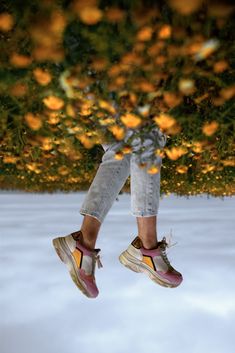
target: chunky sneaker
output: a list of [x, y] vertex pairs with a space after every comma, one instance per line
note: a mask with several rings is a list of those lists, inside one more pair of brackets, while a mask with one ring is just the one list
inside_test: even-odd
[[88, 250], [80, 243], [80, 238], [83, 232], [79, 231], [77, 232], [73, 232], [66, 236], [53, 239], [53, 245], [57, 253], [60, 258], [66, 265], [68, 269], [72, 279], [76, 285], [83, 293], [85, 295], [90, 298], [94, 298], [98, 296], [99, 292], [96, 284], [95, 277], [95, 267], [97, 261], [98, 267], [102, 267], [98, 253], [99, 253], [100, 249]]
[[147, 274], [150, 278], [152, 280], [158, 284], [165, 287], [175, 287], [179, 286], [183, 279], [182, 275], [172, 267], [167, 257], [166, 252], [166, 247], [169, 247], [165, 237], [163, 237], [162, 241], [158, 242], [157, 247], [154, 249], [149, 250], [144, 248], [141, 239], [137, 236], [132, 242], [129, 246], [119, 257], [120, 262], [127, 267], [133, 271], [138, 272], [143, 272]]

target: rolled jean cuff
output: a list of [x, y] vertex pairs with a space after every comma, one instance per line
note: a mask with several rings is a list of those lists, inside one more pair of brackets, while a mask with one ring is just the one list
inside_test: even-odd
[[135, 217], [148, 217], [157, 216], [158, 214], [158, 212], [150, 213], [144, 212], [138, 211], [140, 212], [131, 212], [131, 215]]
[[87, 215], [88, 215], [95, 218], [96, 219], [101, 223], [103, 223], [104, 219], [104, 217], [102, 217], [97, 213], [93, 211], [89, 211], [84, 209], [80, 209], [79, 212], [80, 214], [84, 216]]

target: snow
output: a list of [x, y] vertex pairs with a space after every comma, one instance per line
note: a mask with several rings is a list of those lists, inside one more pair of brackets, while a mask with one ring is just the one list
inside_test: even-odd
[[77, 289], [68, 274], [66, 268], [59, 260], [51, 244], [53, 238], [79, 229], [82, 219], [79, 210], [85, 193], [71, 193], [37, 194], [6, 192], [0, 194], [0, 224], [1, 228], [0, 241], [0, 339], [1, 353], [121, 353], [141, 353], [148, 350], [159, 353], [206, 353], [210, 350], [214, 353], [228, 352], [233, 350], [233, 337], [235, 322], [235, 280], [234, 211], [235, 197], [221, 199], [203, 196], [185, 198], [172, 195], [161, 200], [158, 219], [158, 235], [160, 239], [172, 229], [173, 239], [178, 244], [169, 249], [168, 256], [175, 268], [183, 273], [184, 281], [180, 287], [173, 289], [160, 287], [143, 274], [138, 274], [128, 270], [119, 263], [118, 256], [136, 235], [135, 219], [130, 212], [130, 196], [126, 194], [120, 195], [103, 223], [97, 245], [101, 250], [101, 259], [104, 267], [95, 271], [100, 294], [96, 299], [88, 299]]

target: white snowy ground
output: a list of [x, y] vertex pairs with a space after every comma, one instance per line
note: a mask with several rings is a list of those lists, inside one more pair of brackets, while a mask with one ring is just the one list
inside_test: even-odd
[[71, 280], [64, 265], [60, 262], [51, 245], [52, 237], [67, 234], [78, 229], [82, 219], [79, 213], [79, 208], [85, 193], [49, 194], [1, 193], [0, 198], [0, 262], [0, 349], [1, 353], [138, 353], [149, 351], [155, 353], [223, 353], [232, 352], [234, 348], [235, 306], [235, 246], [234, 237], [235, 219], [234, 214], [235, 198], [218, 199], [202, 197], [180, 198], [172, 196], [163, 199], [160, 204], [158, 230], [159, 238], [173, 230], [173, 239], [179, 243], [168, 251], [169, 257], [174, 267], [183, 273], [184, 281], [180, 287], [173, 289], [160, 287], [151, 281], [143, 274], [137, 274], [123, 267], [118, 260], [118, 255], [126, 247], [136, 234], [135, 220], [129, 211], [129, 195], [121, 195], [109, 213], [103, 225], [97, 246], [102, 249], [103, 268], [96, 270], [97, 282], [101, 293], [97, 299], [89, 299], [82, 295]]

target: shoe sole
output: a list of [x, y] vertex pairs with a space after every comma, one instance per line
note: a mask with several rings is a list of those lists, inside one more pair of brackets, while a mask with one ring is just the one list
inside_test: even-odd
[[129, 269], [135, 272], [147, 274], [151, 280], [160, 285], [164, 287], [170, 288], [174, 288], [180, 285], [178, 283], [177, 285], [167, 282], [163, 281], [158, 275], [157, 277], [157, 273], [154, 271], [148, 266], [142, 262], [131, 255], [128, 251], [124, 251], [119, 257], [119, 260], [121, 264], [122, 264]]
[[77, 266], [73, 257], [64, 239], [59, 237], [60, 238], [57, 238], [53, 239], [52, 243], [56, 252], [60, 259], [67, 267], [69, 271], [71, 277], [73, 281], [76, 285], [82, 292], [84, 295], [90, 298], [96, 298], [92, 296], [91, 296], [86, 287], [86, 285], [79, 277], [76, 270]]

